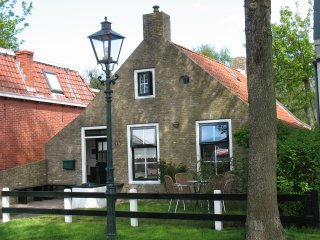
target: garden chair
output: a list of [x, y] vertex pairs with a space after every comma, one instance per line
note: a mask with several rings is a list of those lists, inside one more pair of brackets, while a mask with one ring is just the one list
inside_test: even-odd
[[225, 179], [226, 180], [230, 179], [234, 179], [235, 177], [235, 175], [229, 171], [227, 172], [226, 172], [222, 174]]
[[222, 174], [216, 174], [218, 175], [213, 175], [209, 177], [207, 188], [207, 191], [211, 193], [214, 191], [212, 190], [219, 190], [223, 191], [225, 179], [225, 176]]
[[[234, 181], [234, 175], [230, 173], [223, 173], [225, 174], [221, 174], [210, 176], [208, 185], [207, 186], [207, 192], [213, 192], [213, 190], [221, 190], [222, 195], [223, 194], [230, 193], [232, 188], [232, 185]], [[225, 201], [222, 201], [222, 204], [224, 212], [226, 212]], [[208, 204], [208, 212], [210, 208], [209, 207], [209, 201]]]
[[[193, 182], [192, 183], [193, 178], [191, 173], [187, 173], [186, 172], [182, 173], [176, 173], [175, 175], [175, 179], [176, 183], [182, 186], [184, 186], [184, 192], [192, 192], [196, 192], [196, 187]], [[190, 191], [187, 188], [188, 185], [190, 189]]]
[[[180, 187], [179, 184], [175, 184], [173, 181], [172, 177], [168, 176], [170, 175], [165, 175], [164, 178], [164, 182], [167, 192], [167, 193], [171, 193], [173, 194], [177, 193], [181, 193], [182, 191], [181, 185]], [[174, 211], [176, 214], [180, 199], [178, 199], [176, 205], [176, 207]], [[168, 211], [169, 212], [171, 207], [172, 199], [170, 199], [170, 201]], [[186, 205], [185, 207], [184, 199], [183, 201], [183, 209], [186, 210]]]
[[[234, 178], [232, 177], [233, 178], [226, 179], [224, 185], [222, 192], [222, 194], [230, 193], [232, 189], [233, 181], [234, 183]], [[226, 212], [225, 201], [222, 202], [222, 203], [225, 214]]]

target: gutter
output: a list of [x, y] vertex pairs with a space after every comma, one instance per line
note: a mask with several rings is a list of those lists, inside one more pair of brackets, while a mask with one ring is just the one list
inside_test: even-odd
[[17, 99], [30, 101], [41, 102], [45, 103], [62, 105], [78, 107], [83, 108], [85, 108], [88, 104], [79, 103], [75, 103], [61, 100], [48, 99], [44, 98], [31, 96], [27, 96], [19, 94], [11, 93], [0, 92], [0, 97]]

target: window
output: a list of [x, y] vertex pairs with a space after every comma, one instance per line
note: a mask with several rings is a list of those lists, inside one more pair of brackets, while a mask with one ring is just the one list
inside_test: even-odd
[[[215, 174], [219, 174], [227, 171], [232, 170], [232, 152], [231, 129], [231, 120], [213, 120], [209, 121], [197, 121], [197, 150], [198, 170], [203, 167], [212, 169]], [[202, 163], [205, 166], [201, 166]]]
[[136, 70], [134, 73], [134, 78], [135, 94], [135, 98], [137, 99], [150, 98], [154, 98], [155, 96], [155, 84], [154, 69], [145, 69], [141, 70]]
[[96, 152], [96, 165], [105, 166], [106, 166], [107, 152], [107, 139], [96, 139], [96, 148], [94, 149], [98, 150]]
[[129, 174], [129, 183], [159, 183], [159, 176], [158, 163], [159, 155], [158, 124], [145, 124], [143, 125], [132, 125], [128, 126], [128, 150], [129, 160], [128, 164]]
[[63, 92], [57, 77], [55, 73], [51, 72], [44, 72], [46, 78], [48, 82], [52, 93], [58, 93], [63, 94]]

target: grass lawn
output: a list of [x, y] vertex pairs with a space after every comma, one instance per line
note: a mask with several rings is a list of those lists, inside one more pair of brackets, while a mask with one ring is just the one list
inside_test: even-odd
[[[225, 227], [223, 231], [218, 232], [212, 228], [214, 223], [209, 221], [177, 220], [143, 219], [139, 219], [139, 227], [131, 227], [129, 218], [117, 218], [117, 235], [116, 239], [137, 240], [141, 240], [145, 239], [152, 240], [168, 240], [172, 239], [179, 240], [195, 240], [200, 239], [204, 240], [217, 239], [222, 240], [245, 239], [245, 232], [243, 224], [235, 223], [224, 223]], [[106, 239], [105, 234], [106, 217], [91, 217], [73, 216], [73, 223], [68, 224], [64, 222], [64, 216], [41, 216], [30, 218], [23, 218], [14, 220], [4, 224], [0, 224], [0, 240], [18, 240], [30, 239], [35, 240], [50, 239], [55, 240], [59, 239], [92, 240]], [[286, 230], [290, 239], [302, 240], [307, 239], [313, 240], [320, 239], [320, 229], [301, 229], [291, 228]], [[149, 202], [139, 203], [139, 211], [152, 211], [167, 212], [168, 202]], [[125, 203], [117, 205], [117, 210], [128, 210], [128, 204]]]

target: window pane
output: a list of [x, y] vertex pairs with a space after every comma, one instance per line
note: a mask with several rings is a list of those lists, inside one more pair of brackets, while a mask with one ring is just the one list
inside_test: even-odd
[[155, 128], [148, 128], [144, 129], [134, 129], [132, 132], [132, 145], [138, 145], [147, 144], [156, 145]]
[[149, 144], [156, 145], [155, 138], [155, 129], [153, 128], [151, 129], [145, 129], [144, 132], [144, 144]]
[[152, 178], [158, 179], [157, 157], [157, 149], [155, 148], [135, 148], [134, 147], [133, 152], [134, 159], [133, 157], [134, 165], [134, 173], [135, 179], [139, 179]]
[[149, 162], [157, 162], [157, 157], [156, 148], [146, 148], [146, 161]]
[[137, 73], [138, 79], [138, 83], [137, 81], [138, 87], [138, 95], [141, 96], [145, 96], [152, 95], [153, 93], [152, 84], [152, 80], [153, 76], [152, 75], [152, 71], [147, 71], [145, 72], [141, 72]]
[[139, 145], [143, 144], [143, 129], [136, 129], [132, 130], [132, 145]]
[[135, 148], [134, 151], [134, 162], [137, 163], [141, 163], [143, 162], [144, 164], [145, 160], [145, 149], [143, 148]]
[[208, 161], [229, 161], [229, 144], [201, 144], [201, 156], [203, 160]]
[[145, 170], [145, 165], [143, 164], [135, 164], [134, 167], [134, 178], [137, 179], [144, 179], [146, 177]]
[[213, 144], [202, 144], [201, 147], [201, 156], [202, 160], [207, 161], [214, 161], [215, 159], [214, 151], [215, 149], [215, 145]]
[[216, 164], [217, 170], [217, 174], [220, 174], [230, 171], [230, 161], [226, 161], [222, 162], [217, 162]]
[[199, 126], [201, 127], [200, 130], [201, 137], [200, 141], [203, 142], [211, 142], [227, 140], [228, 136], [228, 127], [227, 123], [218, 123], [220, 124], [203, 125]]
[[220, 146], [216, 146], [215, 152], [217, 161], [229, 161], [229, 146], [227, 144]]
[[139, 83], [140, 87], [140, 91], [141, 95], [145, 95], [149, 93], [149, 84], [148, 86], [149, 81], [143, 77], [140, 79], [140, 85]]
[[98, 142], [98, 151], [107, 151], [107, 141], [103, 141], [105, 142]]
[[57, 78], [56, 74], [47, 72], [45, 72], [45, 74], [46, 76], [52, 91], [62, 91], [62, 89]]
[[137, 162], [157, 162], [156, 148], [134, 148], [134, 161]]
[[147, 167], [147, 178], [151, 178], [156, 179], [158, 178], [158, 172], [157, 165], [155, 164], [148, 164]]
[[213, 140], [218, 141], [227, 140], [228, 132], [228, 127], [226, 123], [222, 124], [219, 124], [215, 125], [215, 139]]
[[105, 136], [107, 135], [106, 130], [107, 129], [94, 129], [92, 130], [85, 130], [85, 134], [86, 138], [88, 136]]
[[201, 128], [201, 142], [213, 142], [214, 140], [214, 126], [212, 125], [202, 125]]

